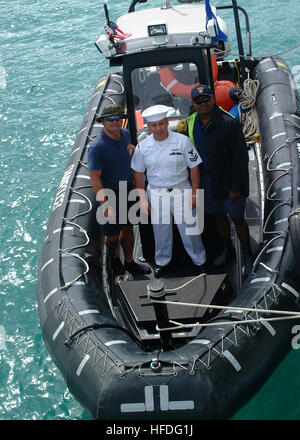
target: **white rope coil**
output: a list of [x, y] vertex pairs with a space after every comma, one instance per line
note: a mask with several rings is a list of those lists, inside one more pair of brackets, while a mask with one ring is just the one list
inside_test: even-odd
[[253, 141], [253, 136], [259, 131], [258, 124], [258, 118], [255, 106], [257, 93], [259, 86], [259, 81], [248, 78], [244, 81], [243, 90], [240, 96], [240, 102], [239, 106], [244, 111], [241, 113], [243, 130], [246, 142]]

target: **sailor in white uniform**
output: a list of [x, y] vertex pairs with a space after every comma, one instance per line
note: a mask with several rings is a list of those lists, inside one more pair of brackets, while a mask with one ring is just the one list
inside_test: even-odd
[[[146, 213], [151, 211], [151, 219], [154, 231], [155, 247], [155, 260], [156, 266], [154, 272], [156, 277], [161, 277], [172, 258], [173, 234], [173, 215], [177, 225], [183, 244], [199, 273], [203, 272], [203, 265], [206, 260], [206, 254], [202, 241], [196, 213], [197, 192], [200, 182], [200, 174], [198, 165], [203, 162], [193, 144], [188, 137], [168, 130], [168, 118], [174, 114], [174, 109], [163, 105], [155, 105], [143, 111], [142, 115], [152, 134], [137, 145], [130, 165], [134, 171], [136, 188], [140, 197], [141, 212]], [[144, 189], [144, 174], [146, 170], [148, 183], [147, 189], [148, 201]]]

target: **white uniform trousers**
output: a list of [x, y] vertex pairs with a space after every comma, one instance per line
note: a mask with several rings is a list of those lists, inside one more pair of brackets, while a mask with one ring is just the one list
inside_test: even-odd
[[164, 266], [168, 264], [172, 259], [173, 237], [173, 216], [181, 237], [184, 247], [194, 264], [201, 265], [206, 262], [206, 254], [201, 237], [200, 230], [196, 221], [196, 209], [191, 210], [190, 206], [191, 196], [191, 187], [189, 181], [178, 187], [173, 187], [172, 190], [165, 188], [154, 188], [148, 184], [147, 191], [148, 197], [151, 207], [151, 219], [154, 231], [155, 247], [155, 261], [157, 265]]

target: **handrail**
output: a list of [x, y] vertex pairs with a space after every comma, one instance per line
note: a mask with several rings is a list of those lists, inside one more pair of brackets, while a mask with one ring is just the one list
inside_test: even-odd
[[[251, 39], [250, 27], [249, 18], [247, 13], [245, 9], [237, 5], [237, 9], [241, 11], [244, 15], [245, 19], [246, 33], [246, 56], [252, 56]], [[225, 6], [220, 6], [216, 7], [217, 10], [222, 9], [232, 9], [235, 7], [232, 5], [229, 5]]]
[[135, 11], [135, 7], [137, 3], [145, 3], [148, 1], [146, 0], [133, 0], [131, 4], [130, 5], [128, 12], [129, 13], [133, 12]]

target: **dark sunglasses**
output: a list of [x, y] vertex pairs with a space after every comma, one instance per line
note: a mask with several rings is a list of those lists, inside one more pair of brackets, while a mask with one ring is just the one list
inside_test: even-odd
[[211, 98], [211, 96], [207, 96], [203, 97], [198, 97], [194, 99], [194, 102], [199, 105], [203, 103], [204, 103], [208, 102]]
[[119, 120], [124, 119], [124, 116], [108, 116], [106, 117], [105, 118], [105, 119], [111, 122], [114, 121], [121, 121]]

